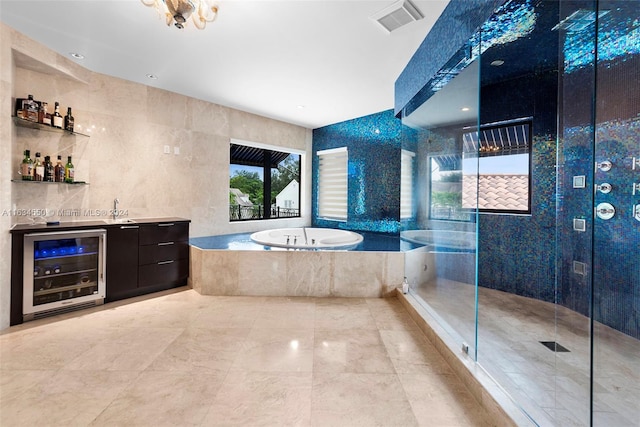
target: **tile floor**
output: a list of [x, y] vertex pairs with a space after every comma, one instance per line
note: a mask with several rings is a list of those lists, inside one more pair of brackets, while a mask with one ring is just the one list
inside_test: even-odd
[[305, 426], [481, 426], [493, 424], [432, 345], [426, 340], [397, 299], [249, 297], [225, 297], [203, 296], [187, 288], [148, 297], [116, 303], [11, 327], [0, 334], [0, 426], [91, 426], [108, 425], [137, 426], [296, 425]]
[[[478, 324], [478, 362], [540, 425], [571, 426], [588, 426], [590, 412], [591, 344], [589, 319], [571, 310], [553, 304], [490, 289], [480, 288], [478, 298], [479, 309]], [[640, 426], [640, 341], [597, 322], [594, 325], [593, 356], [593, 426]], [[474, 286], [445, 279], [436, 279], [417, 288], [415, 293], [452, 328], [473, 347], [475, 330]], [[567, 348], [569, 352], [553, 352], [542, 345], [539, 341], [554, 341]]]

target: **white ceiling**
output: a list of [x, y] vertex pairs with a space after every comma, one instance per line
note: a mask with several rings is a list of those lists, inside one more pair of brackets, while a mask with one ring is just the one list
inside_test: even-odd
[[[315, 128], [393, 108], [394, 82], [450, 0], [413, 0], [426, 17], [389, 33], [369, 17], [391, 4], [395, 0], [220, 0], [219, 18], [200, 32], [191, 23], [183, 30], [167, 26], [153, 8], [145, 7], [140, 0], [90, 0], [70, 1], [0, 0], [0, 20], [63, 55], [76, 51], [86, 57], [79, 62], [88, 69], [310, 128]], [[158, 80], [150, 80], [145, 76], [150, 73], [158, 76]]]

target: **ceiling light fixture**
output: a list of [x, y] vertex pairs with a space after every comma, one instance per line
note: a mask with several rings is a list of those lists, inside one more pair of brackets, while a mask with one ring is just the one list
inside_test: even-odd
[[213, 0], [141, 0], [144, 6], [155, 7], [159, 14], [164, 15], [168, 27], [173, 23], [178, 29], [182, 29], [191, 15], [194, 25], [199, 29], [204, 29], [207, 22], [211, 22], [216, 19], [218, 12], [218, 7]]
[[73, 58], [79, 60], [81, 60], [85, 58], [84, 55], [81, 54], [76, 52], [70, 52], [69, 55]]
[[146, 77], [153, 80], [157, 80], [159, 78], [156, 75], [152, 74], [146, 74]]
[[499, 67], [497, 66], [502, 66], [504, 64], [504, 60], [503, 60], [498, 59], [493, 61], [489, 64], [492, 66]]

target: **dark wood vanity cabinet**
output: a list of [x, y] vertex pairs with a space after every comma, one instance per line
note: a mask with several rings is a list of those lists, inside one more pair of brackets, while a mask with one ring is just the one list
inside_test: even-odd
[[189, 253], [188, 234], [189, 224], [182, 222], [161, 222], [163, 223], [141, 225], [139, 233], [138, 274], [138, 287], [156, 286], [159, 282], [169, 285], [178, 285], [186, 282], [189, 274]]
[[105, 302], [115, 301], [186, 285], [189, 277], [189, 219], [173, 217], [171, 218], [153, 218], [120, 223], [103, 220], [88, 221], [54, 224], [19, 224], [11, 228], [12, 239], [11, 260], [11, 300], [10, 325], [23, 323], [23, 297], [24, 281], [23, 272], [25, 235], [29, 233], [54, 233], [93, 229], [106, 229]]
[[189, 273], [189, 220], [169, 220], [153, 222], [141, 222], [107, 228], [107, 268], [106, 301], [113, 301], [167, 289], [187, 284]]
[[138, 283], [138, 267], [139, 225], [123, 225], [107, 228], [107, 250], [106, 275], [107, 280], [106, 291], [106, 301], [113, 301], [133, 296], [137, 293]]

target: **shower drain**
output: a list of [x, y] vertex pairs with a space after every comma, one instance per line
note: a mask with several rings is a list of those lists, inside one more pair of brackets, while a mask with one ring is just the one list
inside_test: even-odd
[[557, 352], [570, 352], [570, 350], [559, 344], [554, 341], [541, 341], [539, 342], [552, 351]]

